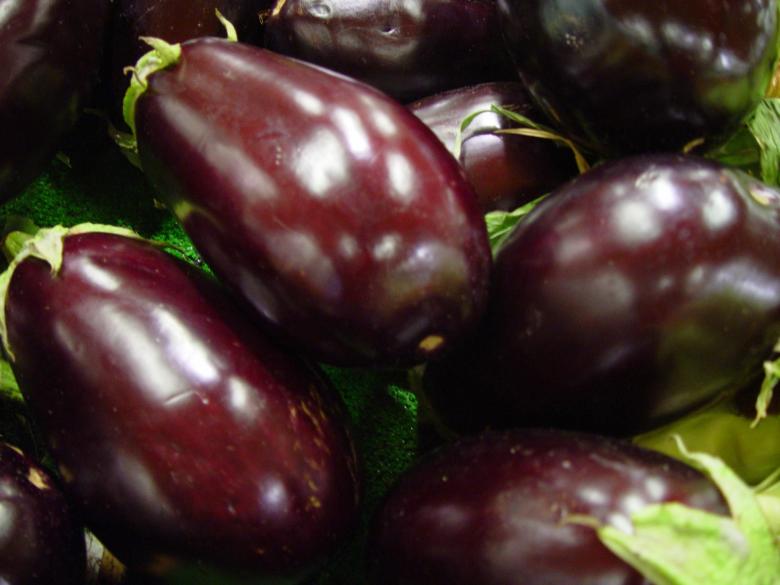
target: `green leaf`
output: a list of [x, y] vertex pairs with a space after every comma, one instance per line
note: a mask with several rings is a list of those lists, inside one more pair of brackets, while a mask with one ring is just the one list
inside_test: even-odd
[[707, 155], [727, 166], [739, 168], [760, 179], [765, 183], [772, 186], [780, 186], [780, 98], [765, 98], [758, 105], [745, 122], [739, 131], [723, 146]]
[[[756, 416], [752, 426], [756, 426], [759, 422], [767, 417], [768, 408], [772, 400], [774, 394], [774, 390], [780, 378], [780, 357], [772, 361], [764, 361], [764, 377], [756, 403]], [[775, 352], [780, 351], [780, 344], [775, 346]]]
[[13, 373], [9, 362], [4, 359], [0, 359], [0, 396], [9, 399], [14, 402], [22, 403], [24, 400]]
[[512, 211], [493, 211], [486, 214], [485, 217], [490, 244], [494, 255], [508, 238], [515, 226], [533, 210], [546, 196], [546, 194]]
[[764, 183], [774, 186], [780, 185], [780, 98], [767, 98], [761, 102], [748, 120], [747, 125], [758, 145], [760, 152], [761, 177]]
[[730, 507], [732, 517], [725, 517], [673, 503], [648, 506], [631, 515], [632, 531], [626, 532], [609, 525], [600, 526], [597, 531], [601, 541], [617, 555], [635, 568], [656, 585], [732, 585], [736, 584], [773, 585], [780, 583], [780, 550], [777, 546], [772, 530], [753, 491], [729, 468], [719, 459], [703, 453], [690, 453], [678, 439], [678, 448], [688, 463], [704, 472], [721, 490]]
[[741, 169], [756, 177], [760, 176], [760, 161], [761, 155], [758, 143], [753, 135], [747, 126], [742, 126], [738, 132], [724, 145], [709, 154], [710, 157], [727, 166]]

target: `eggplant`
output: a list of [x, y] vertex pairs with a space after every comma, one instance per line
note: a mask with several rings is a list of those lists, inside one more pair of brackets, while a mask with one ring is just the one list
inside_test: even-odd
[[359, 494], [356, 457], [340, 402], [318, 369], [278, 349], [248, 324], [239, 304], [202, 271], [171, 256], [153, 244], [118, 233], [94, 233], [78, 228], [65, 232], [50, 229], [26, 246], [53, 244], [62, 251], [39, 258], [22, 254], [12, 265], [5, 297], [6, 342], [18, 383], [58, 465], [67, 490], [94, 534], [133, 572], [161, 578], [187, 578], [200, 583], [215, 575], [261, 583], [297, 583], [315, 570], [350, 531], [355, 520]]
[[84, 528], [71, 509], [65, 496], [50, 473], [16, 448], [0, 441], [0, 582], [6, 585], [83, 585], [86, 571], [86, 552]]
[[250, 303], [271, 332], [294, 348], [322, 361], [339, 365], [403, 365], [435, 358], [456, 342], [480, 318], [487, 294], [491, 261], [485, 224], [474, 193], [455, 160], [426, 126], [405, 108], [365, 84], [262, 49], [217, 39], [199, 39], [182, 44], [176, 63], [148, 76], [148, 89], [138, 97], [133, 118], [142, 168], [215, 274]]
[[660, 0], [652, 3], [645, 0], [584, 0], [574, 3], [569, 0], [498, 0], [500, 21], [507, 48], [515, 62], [519, 74], [544, 110], [571, 135], [597, 151], [610, 156], [642, 152], [677, 151], [702, 139], [705, 149], [725, 142], [764, 95], [772, 77], [778, 44], [778, 6], [776, 0]]
[[552, 426], [622, 435], [645, 431], [676, 418], [752, 381], [780, 336], [780, 193], [747, 175], [707, 160], [679, 155], [644, 155], [603, 164], [555, 191], [518, 224], [496, 256], [491, 303], [483, 327], [457, 354], [427, 369], [425, 385], [436, 410], [455, 428], [479, 428], [483, 426]]
[[666, 456], [617, 440], [591, 435], [549, 430], [515, 430], [487, 433], [462, 440], [426, 456], [402, 476], [376, 514], [369, 544], [372, 585], [505, 585], [509, 583], [537, 585], [650, 585], [642, 576], [607, 549], [599, 539], [595, 529], [574, 520], [585, 516], [624, 530], [631, 528], [631, 515], [650, 504], [675, 502], [717, 514], [728, 515], [728, 509], [716, 487], [700, 472]]
[[[524, 86], [517, 82], [491, 82], [455, 89], [418, 100], [409, 105], [409, 109], [429, 127], [445, 145], [452, 154], [457, 156], [478, 196], [484, 212], [499, 210], [510, 211], [547, 193], [577, 174], [577, 169], [572, 152], [550, 141], [533, 137], [495, 133], [516, 126], [507, 117], [487, 111], [494, 105], [510, 109], [540, 124], [545, 123], [546, 118], [533, 102]], [[462, 134], [459, 152], [455, 151], [460, 128], [466, 117], [482, 111], [486, 111], [471, 121]]]
[[127, 87], [126, 68], [132, 66], [150, 47], [140, 39], [144, 37], [161, 38], [171, 43], [176, 43], [199, 37], [210, 36], [224, 36], [224, 28], [214, 12], [218, 10], [236, 27], [238, 38], [243, 42], [262, 45], [262, 35], [261, 16], [271, 8], [272, 0], [116, 0], [112, 15], [108, 63], [109, 71], [107, 75], [111, 82], [111, 110], [121, 121], [121, 102]]
[[360, 3], [347, 0], [279, 0], [265, 23], [265, 46], [273, 51], [320, 65], [363, 81], [402, 101], [408, 101], [450, 89], [487, 81], [515, 80], [516, 75], [501, 39], [495, 0], [368, 0]]
[[74, 125], [96, 79], [109, 5], [108, 0], [26, 0], [4, 2], [0, 14], [0, 104], [0, 126], [3, 130], [0, 140], [0, 202], [19, 194], [47, 165], [65, 135]]

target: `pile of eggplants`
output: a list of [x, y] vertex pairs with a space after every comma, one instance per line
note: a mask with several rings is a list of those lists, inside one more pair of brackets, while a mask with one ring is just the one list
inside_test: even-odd
[[[777, 0], [86, 0], [0, 2], [0, 198], [19, 194], [52, 157], [101, 76], [101, 93], [93, 103], [115, 121], [121, 104], [141, 169], [157, 199], [170, 211], [209, 269], [126, 228], [91, 224], [5, 231], [3, 245], [10, 265], [0, 278], [0, 331], [4, 350], [51, 466], [47, 471], [0, 442], [0, 581], [11, 585], [78, 584], [85, 580], [84, 524], [128, 569], [128, 583], [254, 585], [681, 585], [718, 579], [713, 585], [780, 580], [780, 451], [770, 447], [778, 416], [771, 410], [753, 435], [750, 420], [764, 364], [780, 340], [780, 192], [759, 178], [713, 159], [716, 148], [753, 170], [780, 148], [755, 122], [756, 106], [763, 101], [778, 58]], [[405, 373], [416, 396], [421, 456], [393, 485], [379, 490], [362, 465], [346, 388], [333, 387], [326, 368], [373, 368], [395, 382]], [[360, 561], [344, 573], [324, 569], [348, 545], [360, 551]], [[664, 551], [687, 550], [691, 559], [678, 568]], [[738, 564], [702, 574], [703, 566], [739, 557]], [[780, 363], [764, 365], [780, 380]]]

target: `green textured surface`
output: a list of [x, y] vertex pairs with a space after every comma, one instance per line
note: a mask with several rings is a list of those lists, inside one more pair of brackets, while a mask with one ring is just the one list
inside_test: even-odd
[[[173, 244], [192, 261], [199, 263], [200, 259], [190, 241], [170, 214], [155, 204], [152, 190], [141, 173], [127, 162], [115, 146], [105, 138], [98, 121], [87, 119], [65, 148], [63, 153], [21, 196], [2, 206], [0, 220], [15, 216], [28, 217], [41, 227], [59, 224], [69, 226], [84, 222], [111, 224], [132, 228], [145, 237]], [[372, 512], [393, 481], [413, 460], [418, 450], [417, 403], [415, 396], [404, 389], [407, 381], [405, 372], [384, 372], [326, 367], [325, 371], [342, 396], [353, 421], [353, 434], [361, 460], [363, 476], [363, 495], [362, 514], [352, 539], [344, 545], [313, 583], [317, 585], [364, 585], [363, 569], [365, 537]], [[0, 396], [0, 437], [32, 449], [40, 455], [41, 449], [22, 413], [20, 405], [9, 396]]]

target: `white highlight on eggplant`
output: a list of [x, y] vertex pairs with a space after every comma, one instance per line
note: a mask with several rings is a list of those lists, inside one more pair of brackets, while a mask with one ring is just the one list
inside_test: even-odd
[[312, 94], [303, 90], [296, 88], [291, 93], [293, 101], [304, 111], [314, 116], [322, 115], [325, 111], [325, 104], [319, 98]]
[[724, 189], [716, 188], [709, 193], [705, 202], [702, 208], [702, 215], [704, 223], [710, 230], [715, 231], [723, 229], [727, 227], [733, 223], [737, 216], [737, 211], [733, 203]]
[[227, 380], [228, 396], [230, 411], [239, 422], [245, 421], [250, 422], [254, 421], [265, 407], [265, 402], [258, 394], [254, 387], [241, 377], [236, 376], [232, 376]]
[[152, 312], [152, 317], [156, 323], [160, 334], [166, 346], [166, 352], [179, 368], [185, 371], [189, 377], [194, 378], [200, 383], [216, 383], [219, 379], [219, 364], [213, 362], [211, 352], [181, 321], [177, 315], [162, 307], [155, 307]]
[[113, 274], [94, 263], [88, 258], [82, 258], [77, 261], [81, 264], [79, 270], [87, 279], [91, 284], [100, 289], [110, 292], [118, 290], [121, 286], [121, 281]]
[[392, 151], [387, 153], [385, 160], [386, 164], [390, 188], [390, 194], [397, 200], [403, 203], [410, 203], [413, 199], [416, 193], [416, 181], [413, 166], [405, 156], [399, 152]]
[[276, 271], [292, 279], [299, 285], [311, 292], [318, 298], [335, 299], [342, 294], [342, 284], [332, 261], [323, 251], [316, 238], [311, 234], [303, 232], [286, 230], [281, 230], [267, 235], [268, 251], [272, 265]]
[[0, 501], [0, 543], [6, 540], [10, 535], [13, 529], [16, 517], [16, 513], [13, 506], [7, 502]]
[[662, 226], [660, 218], [654, 208], [646, 202], [628, 199], [617, 204], [612, 214], [612, 220], [615, 232], [621, 242], [631, 245], [637, 245], [652, 242], [662, 234]]
[[338, 136], [331, 130], [324, 128], [317, 128], [302, 144], [299, 151], [294, 155], [291, 167], [296, 177], [308, 191], [310, 195], [316, 198], [325, 198], [331, 190], [345, 183], [348, 178], [349, 164], [346, 151]]
[[396, 233], [387, 233], [382, 235], [374, 245], [372, 251], [372, 255], [376, 260], [381, 261], [390, 260], [396, 256], [402, 242], [402, 239], [400, 235]]
[[370, 159], [374, 154], [374, 150], [372, 147], [369, 136], [361, 119], [354, 111], [341, 107], [336, 107], [332, 114], [332, 120], [341, 133], [346, 144], [349, 152], [355, 159]]

